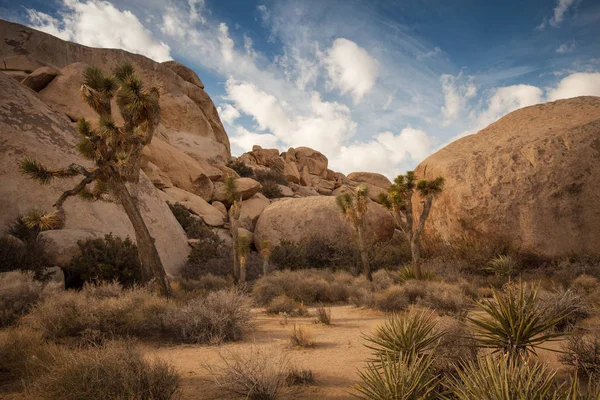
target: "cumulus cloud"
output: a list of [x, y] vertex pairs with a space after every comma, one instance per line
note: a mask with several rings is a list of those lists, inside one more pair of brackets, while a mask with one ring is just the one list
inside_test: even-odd
[[600, 73], [574, 73], [562, 79], [555, 88], [549, 89], [547, 92], [547, 99], [550, 101], [587, 95], [590, 96], [600, 96]]
[[505, 115], [517, 109], [524, 107], [541, 103], [543, 100], [543, 91], [537, 87], [529, 85], [519, 84], [521, 85], [513, 85], [499, 88], [492, 92], [491, 96], [488, 98], [485, 110], [478, 114], [477, 119], [477, 129], [481, 129]]
[[275, 135], [269, 134], [261, 134], [249, 131], [242, 126], [234, 126], [234, 132], [230, 132], [230, 143], [239, 154], [249, 151], [254, 145], [258, 145], [264, 148], [278, 148], [278, 139]]
[[219, 115], [222, 120], [230, 125], [233, 125], [235, 120], [240, 117], [240, 112], [234, 107], [230, 104], [227, 103], [223, 105], [218, 107], [218, 111]]
[[576, 44], [573, 42], [567, 42], [569, 43], [564, 43], [559, 46], [556, 50], [556, 52], [560, 54], [564, 54], [569, 53], [574, 51], [576, 47]]
[[473, 77], [463, 78], [462, 72], [455, 76], [447, 74], [442, 75], [440, 79], [444, 95], [445, 103], [441, 109], [445, 119], [443, 124], [448, 125], [458, 118], [458, 116], [465, 106], [468, 100], [475, 96], [477, 92], [477, 88], [473, 81]]
[[364, 95], [372, 89], [378, 76], [379, 68], [377, 61], [365, 50], [352, 41], [344, 38], [338, 38], [333, 42], [332, 47], [326, 51], [326, 57], [325, 61], [332, 86], [340, 90], [341, 94], [351, 93], [355, 103], [360, 102]]
[[80, 1], [76, 0], [63, 0], [64, 10], [60, 12], [60, 20], [38, 11], [28, 9], [28, 18], [32, 27], [56, 36], [62, 39], [76, 42], [87, 46], [105, 48], [119, 48], [146, 56], [160, 62], [172, 59], [170, 53], [170, 47], [166, 44], [153, 38], [152, 33], [144, 27], [136, 16], [129, 10], [122, 11], [107, 1], [93, 0]]
[[234, 42], [229, 36], [228, 26], [224, 23], [220, 23], [218, 28], [219, 34], [218, 39], [220, 43], [220, 47], [223, 60], [227, 63], [231, 63], [233, 59], [233, 54]]

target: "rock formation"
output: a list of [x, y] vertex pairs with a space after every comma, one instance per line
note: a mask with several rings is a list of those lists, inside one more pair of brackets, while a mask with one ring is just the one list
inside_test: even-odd
[[416, 170], [417, 176], [431, 178], [441, 175], [447, 179], [443, 194], [436, 200], [426, 227], [428, 232], [450, 241], [464, 235], [492, 241], [499, 240], [507, 241], [512, 247], [544, 257], [553, 257], [574, 254], [600, 254], [600, 97], [579, 97], [524, 108], [511, 113], [477, 133], [453, 142], [422, 162]]

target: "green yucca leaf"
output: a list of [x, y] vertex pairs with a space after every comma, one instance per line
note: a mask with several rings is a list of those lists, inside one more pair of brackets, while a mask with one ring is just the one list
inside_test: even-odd
[[64, 222], [58, 212], [46, 212], [42, 210], [34, 209], [27, 212], [23, 217], [23, 221], [28, 228], [32, 229], [36, 229], [40, 231], [52, 230], [61, 228]]
[[240, 194], [237, 188], [237, 186], [235, 182], [235, 178], [229, 176], [224, 180], [225, 185], [225, 189], [227, 196], [229, 202], [233, 204], [234, 202], [239, 200], [240, 196]]
[[113, 69], [113, 73], [116, 79], [120, 82], [122, 82], [126, 80], [132, 76], [135, 72], [135, 70], [132, 64], [127, 62], [123, 62], [118, 65]]
[[53, 171], [50, 170], [34, 159], [29, 157], [22, 159], [19, 164], [21, 172], [26, 175], [44, 185], [49, 183], [54, 177]]
[[89, 160], [96, 160], [97, 156], [97, 147], [94, 142], [87, 138], [82, 138], [77, 144], [77, 149], [80, 154], [85, 158]]
[[421, 354], [429, 352], [435, 347], [439, 339], [444, 335], [444, 331], [437, 331], [436, 328], [437, 323], [433, 311], [429, 310], [425, 310], [417, 311], [413, 309], [402, 315], [394, 315], [375, 330], [374, 334], [364, 337], [368, 343], [365, 346], [373, 351], [376, 357], [381, 357], [390, 354]]
[[438, 385], [438, 377], [432, 370], [433, 355], [421, 355], [401, 353], [395, 356], [387, 355], [382, 355], [378, 361], [367, 363], [366, 370], [358, 372], [361, 381], [353, 386], [357, 393], [351, 393], [354, 397], [367, 400], [431, 400], [441, 398], [436, 392]]
[[112, 94], [117, 88], [116, 82], [112, 77], [104, 75], [104, 73], [97, 67], [93, 66], [89, 66], [84, 69], [83, 75], [83, 84], [99, 93], [112, 96]]
[[536, 362], [529, 362], [503, 354], [497, 357], [490, 355], [463, 364], [461, 368], [457, 368], [457, 376], [450, 378], [446, 385], [452, 394], [455, 400], [542, 400], [561, 399], [562, 388], [555, 386], [554, 381], [555, 372], [549, 372], [543, 364]]
[[540, 285], [529, 288], [520, 281], [519, 288], [509, 287], [502, 293], [492, 287], [493, 299], [484, 299], [476, 304], [484, 312], [484, 316], [469, 317], [468, 319], [475, 327], [477, 343], [482, 347], [494, 349], [495, 352], [502, 352], [514, 356], [523, 356], [529, 353], [534, 353], [544, 342], [555, 339], [565, 334], [551, 331], [554, 326], [568, 316], [574, 310], [568, 309], [560, 309], [554, 310], [547, 307], [541, 310], [537, 298]]

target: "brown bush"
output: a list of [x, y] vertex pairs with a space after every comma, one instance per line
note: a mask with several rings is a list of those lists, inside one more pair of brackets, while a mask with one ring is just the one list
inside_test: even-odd
[[404, 288], [398, 285], [393, 285], [382, 292], [374, 294], [374, 304], [377, 309], [387, 312], [397, 312], [406, 310], [411, 303]]
[[590, 275], [584, 274], [579, 276], [572, 282], [571, 287], [578, 293], [582, 295], [588, 295], [592, 293], [597, 290], [600, 286], [600, 281], [596, 278]]
[[51, 294], [61, 291], [61, 285], [55, 282], [45, 283], [36, 280], [33, 272], [12, 271], [10, 272], [0, 273], [0, 328], [12, 325], [22, 316], [28, 312], [35, 304]]
[[559, 358], [562, 363], [575, 369], [581, 374], [588, 376], [598, 376], [600, 373], [600, 337], [597, 332], [589, 334], [580, 333], [568, 336], [562, 350], [563, 350]]
[[291, 316], [297, 313], [297, 311], [301, 304], [285, 295], [279, 295], [271, 300], [266, 309], [266, 313], [273, 314], [285, 313]]
[[305, 325], [298, 325], [294, 324], [290, 332], [290, 341], [293, 346], [302, 347], [313, 347], [315, 344], [313, 337], [312, 330], [309, 326]]
[[475, 361], [479, 353], [479, 349], [472, 332], [467, 325], [462, 322], [450, 317], [441, 317], [438, 322], [436, 328], [439, 331], [444, 332], [436, 346], [433, 366], [438, 371], [447, 374], [454, 374], [459, 366], [467, 362]]
[[45, 400], [86, 400], [90, 399], [105, 400], [144, 400], [148, 399], [163, 400], [175, 399], [180, 397], [180, 379], [174, 369], [164, 362], [159, 361], [149, 362], [129, 343], [110, 343], [108, 345], [76, 351], [63, 351], [60, 357], [49, 364], [46, 372], [33, 382], [27, 390], [37, 398]]

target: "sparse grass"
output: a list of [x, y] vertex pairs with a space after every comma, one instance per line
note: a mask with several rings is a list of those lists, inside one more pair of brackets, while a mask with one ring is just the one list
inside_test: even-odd
[[306, 348], [308, 347], [312, 347], [315, 345], [315, 341], [314, 341], [311, 327], [307, 325], [298, 325], [294, 324], [290, 332], [290, 343], [294, 346]]
[[0, 328], [12, 325], [22, 316], [26, 314], [34, 305], [52, 293], [57, 292], [61, 290], [61, 285], [55, 282], [48, 283], [46, 284], [36, 280], [33, 272], [12, 271], [10, 272], [0, 273]]
[[63, 351], [59, 357], [49, 364], [46, 372], [37, 379], [33, 383], [28, 389], [35, 397], [44, 400], [144, 400], [148, 399], [159, 400], [176, 399], [180, 397], [179, 383], [180, 379], [172, 367], [161, 361], [150, 362], [145, 360], [140, 353], [127, 343], [111, 343], [107, 345], [83, 350], [69, 351]]
[[313, 384], [316, 382], [313, 374], [312, 370], [308, 369], [300, 369], [296, 367], [291, 367], [286, 378], [286, 382], [288, 386], [307, 385]]
[[290, 363], [286, 356], [279, 350], [256, 347], [252, 346], [248, 349], [234, 351], [220, 352], [220, 365], [204, 365], [205, 368], [213, 378], [214, 382], [221, 392], [222, 396], [239, 397], [250, 400], [276, 400], [284, 393], [290, 371]]
[[331, 308], [326, 308], [322, 306], [317, 306], [316, 309], [317, 314], [317, 318], [316, 322], [321, 323], [327, 325], [331, 325]]

